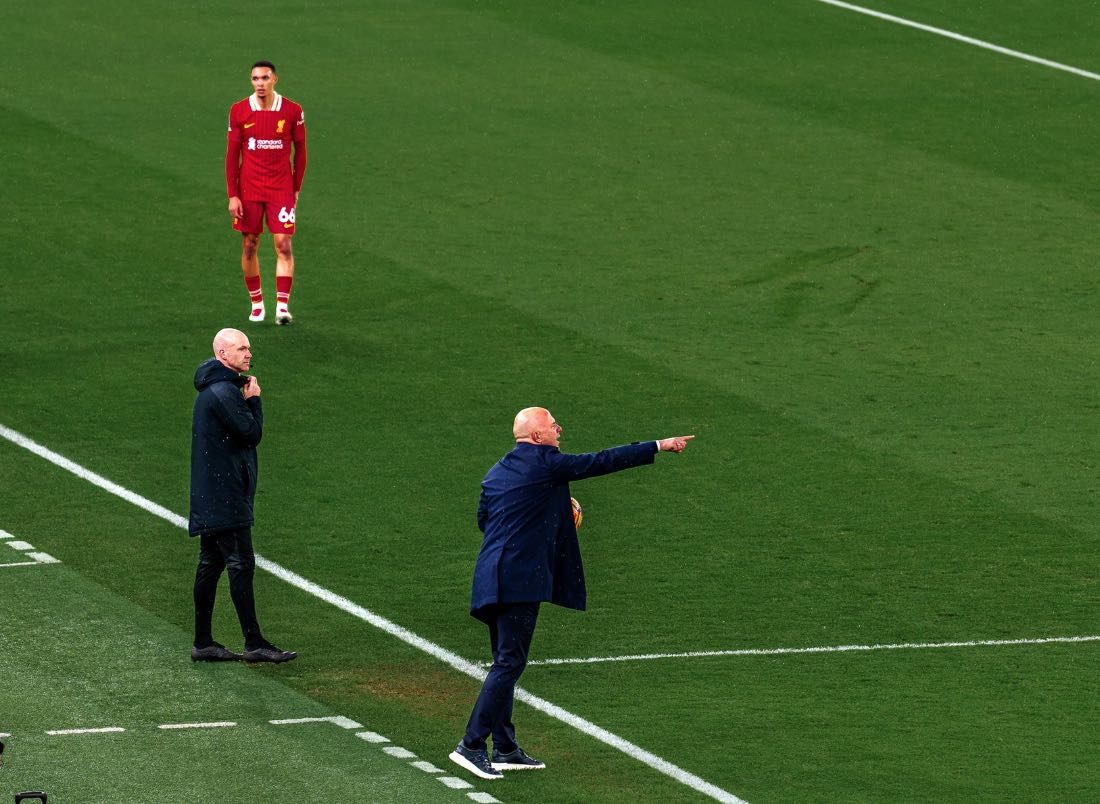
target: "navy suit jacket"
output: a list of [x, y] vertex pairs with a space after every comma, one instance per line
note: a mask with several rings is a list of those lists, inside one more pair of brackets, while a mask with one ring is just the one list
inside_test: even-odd
[[478, 525], [484, 536], [473, 577], [471, 611], [475, 617], [488, 606], [499, 603], [549, 602], [582, 611], [586, 604], [586, 591], [578, 539], [571, 508], [569, 482], [652, 463], [658, 448], [654, 440], [583, 454], [563, 454], [554, 446], [519, 443], [489, 470], [483, 481], [477, 516]]

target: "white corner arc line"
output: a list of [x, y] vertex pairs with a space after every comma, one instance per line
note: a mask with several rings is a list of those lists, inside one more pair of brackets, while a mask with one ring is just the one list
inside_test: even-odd
[[861, 644], [791, 648], [745, 649], [642, 654], [578, 658], [553, 658], [529, 661], [527, 666], [549, 665], [589, 664], [611, 662], [644, 661], [664, 659], [739, 656], [764, 656], [897, 650], [962, 648], [971, 647], [1012, 646], [1083, 643], [1100, 641], [1100, 635], [1074, 636], [919, 643]]
[[1100, 74], [1007, 48], [988, 42], [947, 30], [838, 0], [815, 0], [818, 2], [880, 19], [886, 21], [934, 34], [967, 44], [1033, 63], [1069, 73], [1092, 80], [1100, 81]]
[[[483, 681], [487, 672], [483, 668], [342, 596], [328, 590], [279, 565], [256, 554], [256, 565], [297, 588], [364, 621], [449, 665], [454, 669], [479, 681]], [[686, 786], [725, 804], [746, 804], [742, 800], [727, 791], [576, 715], [517, 687], [516, 697], [529, 705], [618, 750]], [[79, 477], [180, 528], [188, 529], [187, 519], [87, 469], [0, 423], [0, 436]]]

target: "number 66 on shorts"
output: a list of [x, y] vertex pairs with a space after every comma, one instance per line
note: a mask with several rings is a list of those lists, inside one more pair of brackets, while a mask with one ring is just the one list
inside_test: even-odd
[[262, 233], [265, 220], [268, 231], [274, 234], [294, 234], [296, 221], [295, 210], [295, 201], [292, 197], [279, 201], [242, 201], [243, 212], [241, 218], [234, 218], [233, 227], [237, 232], [256, 234]]

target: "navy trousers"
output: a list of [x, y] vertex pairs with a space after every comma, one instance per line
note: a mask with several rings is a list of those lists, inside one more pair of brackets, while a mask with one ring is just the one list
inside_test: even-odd
[[243, 529], [200, 536], [200, 552], [193, 593], [195, 609], [195, 646], [201, 648], [212, 645], [212, 619], [218, 582], [224, 570], [228, 570], [230, 591], [245, 641], [245, 649], [254, 649], [265, 646], [256, 614], [253, 587], [255, 560], [250, 528]]
[[511, 720], [515, 686], [526, 665], [540, 604], [534, 603], [497, 604], [478, 611], [476, 617], [488, 624], [493, 660], [469, 720], [463, 742], [467, 748], [478, 750], [485, 749], [487, 739], [491, 734], [495, 751], [508, 754], [516, 749], [515, 730]]

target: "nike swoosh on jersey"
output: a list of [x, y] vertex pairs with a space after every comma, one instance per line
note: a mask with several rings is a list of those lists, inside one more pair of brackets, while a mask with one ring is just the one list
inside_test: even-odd
[[296, 224], [291, 223], [284, 223], [284, 228], [291, 228]]
[[246, 129], [253, 127], [256, 123], [247, 123], [243, 125], [243, 128]]

